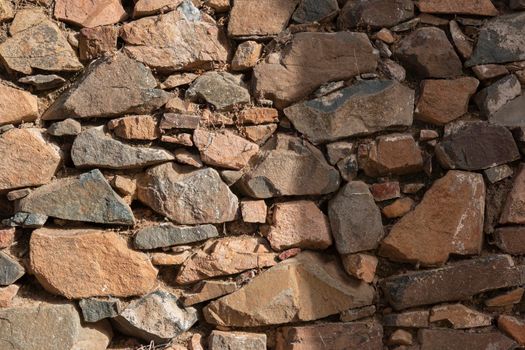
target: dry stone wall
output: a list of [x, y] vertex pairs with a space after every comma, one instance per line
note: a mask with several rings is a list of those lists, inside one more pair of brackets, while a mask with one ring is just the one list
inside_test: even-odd
[[205, 350], [445, 350], [507, 350], [525, 347], [525, 164], [525, 0], [0, 0], [0, 350]]

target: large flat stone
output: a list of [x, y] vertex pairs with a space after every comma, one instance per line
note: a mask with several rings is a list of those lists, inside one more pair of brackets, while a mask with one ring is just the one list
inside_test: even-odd
[[352, 1], [347, 1], [341, 11], [338, 18], [338, 26], [343, 29], [360, 27], [363, 28], [374, 28], [391, 27], [401, 22], [411, 19], [414, 15], [414, 6], [412, 1], [408, 0], [393, 1], [389, 0], [356, 0]]
[[59, 20], [78, 26], [91, 28], [106, 25], [115, 24], [127, 18], [127, 14], [121, 3], [121, 0], [57, 0], [55, 3], [54, 12], [54, 16]]
[[124, 224], [131, 225], [135, 223], [133, 214], [129, 206], [113, 190], [101, 172], [97, 169], [77, 176], [59, 179], [38, 188], [19, 201], [19, 207], [21, 211], [38, 214], [42, 214], [57, 218], [69, 220], [111, 224]]
[[215, 226], [211, 225], [185, 226], [178, 226], [168, 223], [164, 223], [159, 225], [142, 228], [135, 235], [133, 241], [135, 248], [140, 249], [153, 249], [185, 244], [192, 243], [205, 240], [209, 238], [213, 238], [218, 236], [218, 232]]
[[331, 81], [346, 80], [363, 73], [374, 72], [377, 66], [378, 56], [375, 52], [367, 36], [363, 33], [346, 32], [326, 33], [312, 33], [304, 32], [294, 34], [291, 40], [279, 51], [271, 54], [254, 68], [254, 75], [253, 80], [257, 96], [273, 100], [277, 108], [283, 108], [307, 96], [323, 84]]
[[443, 14], [458, 14], [469, 15], [490, 16], [494, 16], [498, 15], [498, 11], [490, 0], [420, 0], [418, 3], [419, 10], [424, 13]]
[[477, 333], [464, 331], [440, 329], [433, 330], [421, 330], [418, 335], [421, 345], [421, 350], [436, 350], [451, 349], [474, 350], [490, 350], [494, 349], [503, 350], [510, 350], [515, 348], [516, 344], [513, 340], [507, 337], [501, 333], [496, 331], [482, 332]]
[[4, 84], [0, 84], [0, 125], [11, 124], [18, 124], [22, 122], [30, 122], [35, 120], [39, 117], [38, 102], [38, 98], [30, 93], [28, 92], [10, 87]]
[[114, 232], [94, 229], [73, 229], [69, 230], [41, 228], [32, 232], [30, 243], [30, 261], [31, 269], [39, 282], [47, 291], [64, 296], [70, 299], [77, 299], [98, 296], [106, 296], [125, 297], [145, 294], [151, 291], [156, 285], [157, 270], [153, 267], [147, 255], [131, 250], [124, 239]]
[[525, 227], [521, 226], [514, 226], [510, 227], [502, 227], [495, 230], [494, 234], [495, 242], [499, 249], [505, 253], [510, 254], [518, 255], [525, 254]]
[[365, 80], [322, 97], [292, 105], [284, 110], [285, 114], [292, 122], [297, 130], [306, 135], [309, 140], [314, 143], [328, 142], [351, 136], [364, 135], [387, 129], [396, 126], [411, 126], [414, 104], [414, 91], [395, 81], [383, 80]]

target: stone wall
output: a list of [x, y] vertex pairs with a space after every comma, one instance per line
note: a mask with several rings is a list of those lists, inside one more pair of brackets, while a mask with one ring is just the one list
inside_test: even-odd
[[506, 350], [525, 345], [525, 298], [525, 167], [521, 162], [525, 142], [525, 0], [136, 0], [0, 0], [0, 221], [0, 350], [206, 349], [215, 350], [384, 350]]

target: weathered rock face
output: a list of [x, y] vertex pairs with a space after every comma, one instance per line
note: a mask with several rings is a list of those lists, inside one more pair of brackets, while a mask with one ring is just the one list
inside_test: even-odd
[[266, 335], [262, 334], [241, 332], [225, 332], [214, 330], [210, 335], [208, 343], [210, 350], [225, 350], [234, 349], [259, 350], [266, 350]]
[[138, 115], [136, 116], [130, 116], [111, 120], [108, 124], [108, 126], [116, 136], [124, 139], [133, 140], [154, 140], [158, 138], [160, 133], [157, 127], [157, 122], [155, 118], [149, 115]]
[[521, 85], [515, 74], [510, 74], [498, 80], [494, 83], [480, 91], [476, 96], [475, 101], [481, 111], [486, 117], [490, 117], [493, 115], [510, 101], [514, 99], [521, 94]]
[[72, 304], [48, 304], [35, 302], [25, 306], [5, 308], [0, 308], [0, 345], [3, 349], [16, 350], [78, 350], [82, 349], [103, 350], [107, 348], [113, 335], [110, 325], [106, 320], [86, 327], [81, 322], [78, 312]]
[[514, 317], [505, 315], [498, 316], [498, 328], [517, 341], [521, 346], [525, 345], [525, 323], [521, 320]]
[[497, 229], [494, 233], [495, 238], [495, 242], [500, 250], [506, 253], [511, 254], [525, 254], [525, 228], [518, 226], [512, 227], [502, 227]]
[[177, 226], [168, 223], [141, 229], [135, 234], [133, 242], [136, 249], [152, 249], [192, 243], [216, 237], [218, 236], [218, 232], [215, 226], [211, 225], [187, 226]]
[[255, 94], [262, 97], [272, 99], [278, 108], [282, 108], [307, 96], [321, 85], [330, 81], [345, 80], [359, 74], [372, 72], [376, 69], [378, 56], [374, 51], [369, 39], [362, 33], [345, 32], [329, 33], [309, 33], [305, 32], [295, 34], [289, 43], [280, 51], [272, 54], [265, 60], [259, 63], [254, 69], [254, 76]]
[[97, 60], [86, 69], [81, 77], [48, 108], [42, 116], [43, 120], [52, 120], [70, 118], [93, 118], [97, 117], [108, 118], [126, 114], [137, 114], [148, 113], [164, 105], [168, 98], [168, 94], [162, 90], [156, 89], [157, 83], [150, 70], [140, 63], [129, 58], [125, 54], [119, 53], [112, 57]]
[[383, 0], [374, 0], [370, 1], [364, 0], [348, 1], [342, 9], [338, 19], [338, 24], [342, 29], [361, 27], [367, 28], [368, 27], [374, 28], [391, 27], [401, 22], [408, 20], [414, 16], [414, 6], [412, 2], [408, 0], [395, 1]]
[[119, 299], [113, 298], [104, 299], [96, 298], [90, 298], [86, 299], [83, 299], [78, 302], [82, 312], [83, 320], [90, 323], [97, 322], [103, 319], [110, 318], [114, 317], [118, 315], [120, 311], [120, 303]]
[[129, 249], [125, 240], [121, 238], [115, 233], [92, 229], [85, 229], [63, 230], [42, 228], [34, 231], [31, 236], [30, 247], [30, 262], [32, 271], [42, 286], [51, 293], [62, 295], [70, 299], [76, 299], [97, 296], [110, 296], [123, 297], [146, 294], [156, 286], [157, 271], [150, 262], [146, 255]]
[[77, 168], [93, 168], [126, 169], [141, 168], [173, 160], [174, 156], [166, 150], [160, 149], [141, 147], [135, 147], [114, 139], [110, 136], [105, 134], [102, 128], [91, 128], [82, 132], [76, 137], [71, 150], [71, 156], [74, 163]]
[[394, 81], [382, 80], [366, 80], [322, 97], [292, 105], [284, 110], [285, 114], [292, 122], [297, 130], [306, 135], [313, 144], [334, 141], [346, 137], [374, 133], [395, 126], [410, 126], [412, 122], [414, 99], [414, 91]]
[[489, 315], [467, 307], [461, 304], [453, 304], [449, 305], [436, 306], [432, 309], [429, 320], [431, 322], [448, 322], [455, 329], [464, 329], [487, 326], [490, 326], [492, 322], [492, 317]]
[[34, 70], [38, 70], [52, 72], [75, 72], [84, 68], [78, 59], [74, 51], [57, 25], [53, 22], [39, 9], [26, 9], [18, 12], [10, 28], [11, 37], [9, 38], [0, 45], [0, 56], [2, 59], [2, 63], [8, 71], [26, 74], [32, 74]]
[[51, 124], [47, 130], [47, 133], [53, 136], [58, 136], [56, 137], [65, 136], [73, 136], [78, 135], [81, 131], [82, 126], [79, 122], [74, 119], [68, 119], [58, 122]]
[[347, 309], [371, 305], [374, 293], [374, 288], [364, 283], [345, 278], [343, 273], [333, 261], [324, 261], [320, 256], [310, 253], [303, 253], [297, 257], [284, 261], [253, 279], [249, 284], [236, 292], [210, 303], [204, 310], [204, 314], [208, 323], [224, 326], [246, 327], [279, 324], [293, 322], [316, 320], [339, 312]]
[[11, 124], [17, 124], [24, 122], [34, 121], [39, 116], [37, 97], [27, 92], [13, 88], [3, 84], [0, 84], [0, 125]]
[[177, 283], [186, 284], [213, 277], [229, 275], [242, 272], [249, 269], [269, 267], [275, 265], [276, 254], [271, 252], [262, 239], [246, 236], [220, 238], [214, 241], [208, 241], [203, 248], [190, 257], [182, 266], [176, 279]]
[[218, 298], [225, 295], [233, 292], [238, 289], [236, 283], [232, 282], [216, 281], [212, 280], [206, 281], [206, 280], [199, 283], [198, 290], [194, 293], [186, 295], [184, 299], [184, 305], [189, 306], [206, 301]]
[[496, 112], [489, 117], [489, 122], [511, 128], [516, 127], [525, 127], [525, 122], [523, 119], [523, 111], [525, 108], [525, 94], [512, 100], [507, 103]]
[[525, 200], [524, 202], [525, 194], [525, 165], [521, 163], [519, 171], [515, 177], [513, 187], [507, 198], [501, 214], [499, 222], [502, 224], [521, 224], [525, 223]]
[[246, 87], [242, 86], [241, 76], [236, 76], [226, 72], [207, 72], [193, 81], [186, 93], [186, 98], [197, 100], [201, 99], [213, 105], [218, 110], [231, 110], [234, 106], [250, 103], [250, 95]]
[[493, 255], [474, 259], [452, 263], [444, 267], [432, 270], [417, 271], [390, 277], [382, 280], [381, 287], [389, 303], [397, 310], [418, 306], [442, 302], [463, 300], [481, 292], [514, 286], [522, 284], [522, 273], [515, 265], [511, 257], [507, 255]]
[[133, 11], [133, 17], [137, 18], [157, 14], [161, 12], [168, 12], [173, 10], [177, 8], [184, 0], [140, 0], [135, 3]]
[[160, 71], [173, 71], [203, 68], [209, 67], [213, 62], [225, 62], [228, 57], [228, 47], [222, 31], [211, 17], [189, 8], [190, 4], [163, 15], [143, 18], [125, 25], [121, 29], [121, 36], [127, 44], [124, 51], [134, 58], [150, 67]]
[[457, 1], [453, 0], [422, 0], [418, 2], [418, 7], [421, 12], [437, 14], [460, 14], [471, 15], [490, 16], [494, 16], [499, 13], [490, 0], [476, 0], [472, 1], [464, 0]]
[[525, 39], [522, 34], [525, 27], [525, 13], [519, 12], [517, 13], [500, 16], [487, 22], [483, 27], [480, 32], [476, 47], [472, 56], [465, 64], [468, 67], [483, 64], [500, 63], [504, 63], [523, 60], [525, 59]]
[[440, 29], [432, 27], [426, 27], [417, 29], [407, 36], [402, 39], [394, 48], [394, 54], [398, 58], [405, 68], [409, 69], [420, 78], [452, 78], [462, 74], [462, 64], [459, 58], [455, 52], [444, 31]]
[[84, 61], [97, 58], [114, 52], [117, 50], [118, 29], [113, 26], [102, 26], [94, 28], [84, 28], [80, 31], [79, 40], [79, 53], [80, 59]]
[[338, 252], [341, 254], [348, 254], [362, 251], [375, 249], [382, 238], [384, 234], [381, 218], [381, 214], [379, 209], [376, 205], [367, 185], [360, 181], [353, 181], [344, 186], [340, 191], [329, 203], [328, 210], [328, 214], [332, 231]]
[[466, 124], [450, 135], [443, 138], [436, 148], [436, 154], [441, 165], [448, 169], [479, 170], [488, 168], [513, 161], [520, 157], [516, 144], [509, 130], [504, 127], [480, 122], [475, 122]]
[[394, 225], [389, 234], [381, 243], [380, 254], [394, 260], [418, 263], [425, 265], [435, 265], [445, 263], [450, 254], [470, 255], [469, 254], [480, 254], [483, 238], [483, 229], [485, 205], [485, 187], [482, 175], [473, 173], [458, 171], [450, 171], [442, 178], [435, 182], [433, 186], [428, 190], [420, 204], [411, 212], [407, 214]]
[[421, 350], [456, 349], [472, 350], [485, 349], [502, 349], [509, 350], [515, 347], [516, 343], [499, 332], [482, 332], [478, 333], [441, 329], [434, 330], [421, 330], [418, 336], [421, 342]]
[[0, 286], [7, 286], [12, 284], [15, 282], [25, 274], [25, 270], [18, 262], [8, 255], [0, 251]]
[[134, 216], [129, 206], [117, 195], [99, 170], [94, 170], [75, 177], [63, 178], [38, 188], [22, 199], [19, 203], [20, 211], [38, 214], [43, 214], [60, 219], [110, 224], [125, 224], [130, 225], [134, 224]]
[[119, 22], [127, 17], [126, 11], [123, 8], [120, 0], [95, 0], [87, 1], [83, 0], [79, 1], [69, 0], [57, 0], [54, 9], [54, 17], [68, 23], [84, 27], [97, 27], [103, 25], [113, 24]]
[[339, 173], [336, 169], [329, 165], [320, 151], [309, 143], [297, 138], [282, 134], [277, 134], [262, 147], [259, 154], [250, 166], [250, 168], [240, 180], [238, 184], [247, 195], [256, 198], [268, 198], [291, 195], [325, 194], [333, 192], [338, 188], [340, 180]]
[[148, 169], [140, 178], [138, 184], [138, 197], [142, 202], [161, 214], [180, 224], [220, 223], [234, 220], [238, 205], [238, 199], [221, 179], [217, 171], [211, 168], [207, 168], [195, 170], [172, 163], [166, 163]]
[[51, 181], [61, 162], [61, 155], [58, 148], [44, 139], [40, 129], [13, 129], [1, 135], [0, 136], [0, 154], [2, 154], [2, 160], [0, 163], [0, 190], [7, 190], [22, 187], [41, 185]]

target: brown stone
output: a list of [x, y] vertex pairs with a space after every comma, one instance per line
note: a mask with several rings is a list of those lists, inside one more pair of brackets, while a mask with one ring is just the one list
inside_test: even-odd
[[150, 254], [152, 264], [156, 266], [175, 266], [182, 265], [191, 254], [189, 251], [179, 252], [165, 253], [155, 252]]
[[392, 134], [390, 135], [380, 136], [368, 146], [368, 150], [360, 146], [359, 155], [359, 162], [360, 166], [368, 176], [377, 177], [387, 175], [402, 175], [414, 173], [423, 170], [423, 160], [421, 151], [414, 139], [410, 134]]
[[361, 308], [353, 309], [346, 310], [340, 313], [340, 320], [343, 322], [349, 322], [369, 317], [374, 315], [376, 311], [376, 307], [373, 305], [369, 305], [371, 306], [366, 306]]
[[403, 197], [384, 207], [382, 210], [383, 215], [388, 218], [396, 218], [401, 217], [411, 211], [415, 204], [415, 202], [409, 197]]
[[0, 135], [0, 154], [2, 154], [2, 160], [0, 163], [0, 190], [5, 190], [23, 187], [42, 185], [51, 181], [61, 162], [61, 156], [58, 147], [46, 141], [39, 129], [27, 128], [29, 129], [12, 129]]
[[504, 206], [502, 212], [499, 222], [502, 224], [524, 224], [525, 222], [525, 164], [521, 164], [517, 174], [515, 175], [513, 186], [507, 198]]
[[243, 332], [226, 332], [214, 330], [211, 333], [209, 337], [209, 350], [227, 350], [234, 349], [257, 350], [267, 350], [266, 344], [267, 338], [266, 334], [251, 333]]
[[181, 134], [173, 135], [162, 135], [161, 138], [161, 142], [163, 142], [181, 145], [190, 147], [194, 145], [193, 144], [191, 134], [185, 133], [179, 133]]
[[465, 306], [462, 304], [450, 304], [448, 305], [444, 305], [436, 306], [432, 308], [429, 321], [433, 323], [438, 322], [446, 322], [446, 324], [450, 324], [454, 329], [465, 329], [479, 327], [490, 326], [492, 322], [492, 318], [491, 316]]
[[28, 92], [10, 87], [4, 84], [0, 84], [0, 125], [11, 124], [18, 124], [22, 122], [28, 122], [36, 120], [39, 116], [38, 103], [37, 97]]
[[490, 64], [485, 65], [481, 65], [473, 66], [472, 69], [478, 79], [483, 80], [487, 80], [496, 78], [504, 76], [510, 73], [504, 65]]
[[381, 281], [381, 287], [388, 302], [397, 310], [418, 306], [450, 301], [456, 301], [466, 299], [481, 292], [520, 285], [523, 283], [523, 271], [516, 267], [511, 257], [507, 255], [490, 255], [483, 257], [451, 263], [441, 268], [411, 272], [405, 274], [392, 276]]
[[20, 288], [20, 286], [14, 284], [4, 287], [0, 287], [0, 308], [6, 308], [11, 306], [12, 302], [12, 301], [17, 294]]
[[269, 123], [274, 123], [279, 121], [278, 114], [278, 110], [273, 108], [261, 107], [254, 107], [252, 108], [248, 108], [241, 111], [238, 116], [238, 121], [242, 124], [253, 124], [255, 125]]
[[429, 318], [430, 312], [427, 310], [418, 310], [414, 311], [408, 311], [401, 313], [396, 313], [388, 314], [383, 317], [383, 326], [388, 327], [418, 328], [427, 328], [429, 325]]
[[94, 59], [102, 56], [108, 53], [114, 53], [117, 49], [117, 45], [118, 31], [116, 27], [112, 26], [102, 26], [94, 28], [84, 28], [80, 30], [79, 41], [79, 55], [81, 60], [85, 61]]
[[12, 3], [8, 0], [4, 0], [0, 1], [0, 22], [4, 22], [9, 20], [13, 18], [14, 16], [14, 11]]
[[282, 262], [257, 276], [243, 288], [229, 295], [212, 302], [204, 309], [204, 314], [207, 321], [212, 324], [222, 326], [246, 327], [271, 325], [314, 320], [338, 313], [348, 309], [371, 305], [374, 295], [374, 288], [365, 283], [348, 278], [336, 263], [328, 257], [324, 257], [314, 253], [304, 252], [296, 257]]
[[246, 126], [240, 129], [247, 139], [255, 143], [261, 147], [265, 142], [269, 140], [278, 128], [278, 124], [263, 124], [265, 125], [260, 125]]
[[136, 116], [129, 116], [111, 120], [108, 124], [108, 128], [117, 136], [129, 140], [156, 140], [160, 135], [157, 125], [157, 121], [152, 115], [138, 115]]
[[277, 108], [285, 107], [307, 96], [323, 84], [332, 81], [345, 80], [362, 73], [375, 72], [378, 56], [375, 52], [367, 36], [363, 33], [344, 32], [328, 33], [312, 33], [304, 32], [294, 34], [290, 41], [281, 51], [271, 54], [263, 61], [258, 63], [254, 69], [254, 76], [255, 92], [257, 96], [273, 100]]
[[416, 107], [415, 114], [417, 119], [427, 122], [439, 125], [444, 125], [460, 117], [468, 112], [468, 107], [470, 99], [476, 91], [479, 84], [479, 81], [471, 77], [466, 77], [450, 80], [424, 80], [422, 83], [420, 97]]
[[89, 27], [91, 28], [99, 26], [117, 23], [127, 18], [127, 14], [122, 5], [120, 0], [63, 0], [56, 0], [54, 10], [54, 15], [57, 19], [65, 22], [83, 27]]
[[524, 288], [518, 288], [501, 294], [489, 299], [485, 300], [485, 305], [489, 307], [500, 307], [512, 305], [516, 304], [520, 302], [523, 296], [524, 292]]
[[450, 171], [442, 178], [436, 181], [426, 193], [420, 204], [411, 212], [407, 214], [395, 224], [387, 237], [382, 241], [379, 253], [393, 260], [417, 263], [425, 265], [438, 265], [446, 262], [450, 254], [470, 255], [469, 254], [480, 254], [483, 238], [483, 230], [485, 199], [485, 187], [483, 179], [480, 174], [456, 171]]
[[383, 348], [383, 344], [382, 340], [383, 332], [381, 325], [376, 321], [370, 322], [336, 323], [324, 323], [312, 325], [300, 326], [290, 326], [279, 328], [277, 332], [276, 350], [308, 350], [319, 349], [342, 350], [354, 349], [371, 350], [378, 350]]
[[347, 273], [367, 283], [372, 283], [374, 279], [376, 270], [378, 264], [378, 260], [375, 256], [371, 255], [363, 254], [352, 254], [348, 255], [343, 255], [341, 256], [344, 267]]
[[412, 2], [408, 0], [393, 1], [387, 0], [359, 0], [355, 1], [347, 1], [341, 11], [338, 18], [338, 26], [343, 29], [360, 27], [363, 28], [372, 28], [391, 27], [401, 22], [411, 19], [414, 15], [414, 6]]
[[233, 4], [228, 25], [228, 36], [237, 37], [266, 36], [276, 35], [284, 30], [294, 11], [300, 0], [263, 0], [255, 2], [248, 0], [236, 0]]
[[120, 194], [125, 195], [134, 195], [136, 191], [136, 181], [133, 179], [124, 176], [118, 175], [116, 175], [111, 182], [112, 187], [114, 187]]
[[242, 216], [243, 221], [249, 223], [265, 223], [267, 214], [267, 208], [266, 204], [264, 200], [244, 200], [240, 202], [240, 208]]
[[514, 348], [516, 344], [511, 339], [496, 331], [482, 332], [477, 333], [457, 330], [436, 329], [434, 330], [420, 330], [418, 336], [421, 346], [421, 350], [436, 350], [451, 349], [474, 350], [486, 350], [493, 349], [510, 350]]
[[2, 249], [10, 247], [14, 240], [15, 236], [16, 229], [14, 228], [0, 228], [0, 249]]
[[160, 123], [160, 128], [164, 130], [173, 129], [196, 129], [199, 125], [201, 118], [198, 114], [192, 114], [182, 112], [184, 113], [164, 113]]
[[239, 44], [236, 51], [231, 64], [231, 69], [234, 71], [242, 71], [247, 70], [252, 68], [256, 65], [258, 60], [261, 55], [263, 46], [255, 41], [246, 41]]
[[165, 89], [172, 89], [180, 86], [187, 85], [191, 83], [199, 76], [198, 74], [190, 73], [184, 73], [180, 74], [175, 74], [171, 75], [167, 78], [160, 84], [160, 88]]
[[284, 202], [275, 204], [273, 208], [272, 224], [264, 234], [269, 241], [273, 249], [278, 251], [296, 247], [303, 249], [325, 249], [333, 244], [328, 219], [320, 210], [314, 202], [302, 200], [303, 201]]
[[280, 261], [286, 260], [294, 257], [301, 253], [302, 249], [300, 248], [292, 248], [284, 251], [279, 254], [278, 257]]
[[494, 233], [495, 242], [499, 249], [506, 253], [510, 254], [517, 255], [525, 254], [525, 227], [519, 226], [515, 226], [511, 227], [502, 227], [497, 229]]
[[370, 186], [370, 191], [373, 196], [375, 201], [379, 202], [394, 199], [400, 197], [400, 189], [399, 182], [395, 181], [390, 181], [392, 182], [375, 183]]
[[175, 159], [178, 163], [182, 164], [189, 165], [195, 168], [202, 168], [204, 165], [199, 155], [185, 149], [176, 149], [174, 152]]
[[220, 13], [228, 11], [230, 8], [230, 0], [206, 0], [206, 5], [210, 6], [213, 9], [217, 12]]
[[196, 129], [193, 135], [193, 141], [197, 148], [199, 149], [202, 161], [206, 164], [223, 168], [237, 170], [244, 168], [252, 157], [257, 154], [259, 150], [259, 146], [246, 140], [229, 130], [209, 131], [202, 129]]
[[32, 232], [30, 244], [30, 258], [31, 270], [45, 289], [52, 293], [62, 295], [70, 299], [75, 299], [96, 296], [106, 296], [125, 297], [145, 294], [152, 290], [156, 284], [157, 271], [150, 262], [146, 255], [129, 249], [125, 240], [114, 232], [89, 229], [62, 230], [42, 228]]
[[185, 295], [184, 302], [184, 306], [189, 306], [193, 305], [214, 299], [218, 298], [231, 293], [238, 289], [236, 283], [234, 282], [218, 281], [212, 280], [210, 281], [202, 281], [198, 286], [197, 290], [193, 293]]
[[391, 334], [388, 340], [388, 344], [391, 345], [412, 345], [413, 343], [413, 337], [411, 333], [407, 331], [402, 329], [398, 329]]
[[457, 50], [460, 54], [463, 59], [468, 59], [471, 57], [473, 50], [473, 45], [470, 39], [464, 34], [456, 21], [452, 20], [449, 25], [449, 29], [451, 34], [452, 40]]
[[447, 14], [479, 15], [482, 16], [494, 16], [498, 15], [498, 11], [494, 6], [490, 0], [420, 0], [418, 3], [419, 10], [424, 13]]
[[153, 15], [160, 13], [165, 13], [173, 10], [177, 8], [184, 0], [140, 0], [135, 3], [133, 11], [133, 18], [136, 18]]
[[500, 315], [497, 320], [498, 328], [505, 333], [515, 340], [521, 345], [524, 346], [525, 344], [525, 322], [522, 320], [511, 316], [505, 315]]

